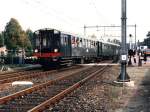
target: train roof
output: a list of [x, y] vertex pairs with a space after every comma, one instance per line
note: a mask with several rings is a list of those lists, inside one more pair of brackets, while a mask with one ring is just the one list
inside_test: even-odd
[[68, 35], [73, 36], [80, 38], [87, 39], [88, 40], [97, 41], [101, 42], [105, 44], [108, 44], [116, 46], [121, 46], [118, 44], [113, 43], [100, 40], [99, 40], [96, 38], [88, 38], [87, 36], [83, 36], [81, 35], [75, 34], [68, 32], [61, 31], [53, 28], [44, 28], [42, 29], [36, 30], [35, 33], [39, 31], [50, 30], [54, 30], [55, 33], [55, 31], [58, 32]]

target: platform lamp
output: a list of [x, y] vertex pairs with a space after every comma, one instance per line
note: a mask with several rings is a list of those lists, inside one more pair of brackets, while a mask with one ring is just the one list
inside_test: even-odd
[[129, 57], [128, 67], [129, 66], [133, 65], [132, 64], [131, 59], [132, 53], [133, 55], [132, 44], [132, 34], [129, 34], [130, 40], [129, 44], [130, 44], [128, 53]]
[[130, 81], [130, 77], [128, 75], [126, 71], [127, 58], [127, 54], [126, 39], [126, 18], [127, 20], [126, 15], [126, 0], [122, 0], [121, 3], [121, 15], [122, 13], [121, 22], [121, 38], [122, 42], [121, 47], [121, 70], [120, 74], [117, 79], [118, 82], [129, 82]]

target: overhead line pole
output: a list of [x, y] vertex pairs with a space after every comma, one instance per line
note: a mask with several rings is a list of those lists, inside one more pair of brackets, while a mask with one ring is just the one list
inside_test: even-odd
[[137, 46], [136, 37], [136, 27], [137, 27], [135, 23], [135, 50], [137, 50]]

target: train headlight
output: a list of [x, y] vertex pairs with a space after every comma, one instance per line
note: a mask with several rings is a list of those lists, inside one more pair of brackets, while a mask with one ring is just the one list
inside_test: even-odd
[[57, 51], [58, 53], [58, 49], [54, 49], [55, 54]]
[[37, 53], [38, 51], [38, 49], [34, 49], [36, 50], [33, 52]]

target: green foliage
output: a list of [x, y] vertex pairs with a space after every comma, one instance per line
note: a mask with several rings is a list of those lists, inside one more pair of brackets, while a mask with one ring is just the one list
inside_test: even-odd
[[32, 30], [28, 29], [26, 30], [26, 34], [28, 38], [29, 39], [31, 44], [31, 48], [35, 47], [32, 45], [34, 45], [33, 34]]
[[4, 46], [4, 38], [3, 33], [4, 32], [0, 33], [0, 47]]
[[22, 30], [22, 28], [17, 20], [13, 18], [11, 18], [11, 19], [7, 24], [5, 28], [4, 34], [5, 42], [7, 49], [11, 50], [14, 49], [12, 50], [17, 50], [21, 48], [27, 49], [31, 49], [31, 44], [26, 33]]

